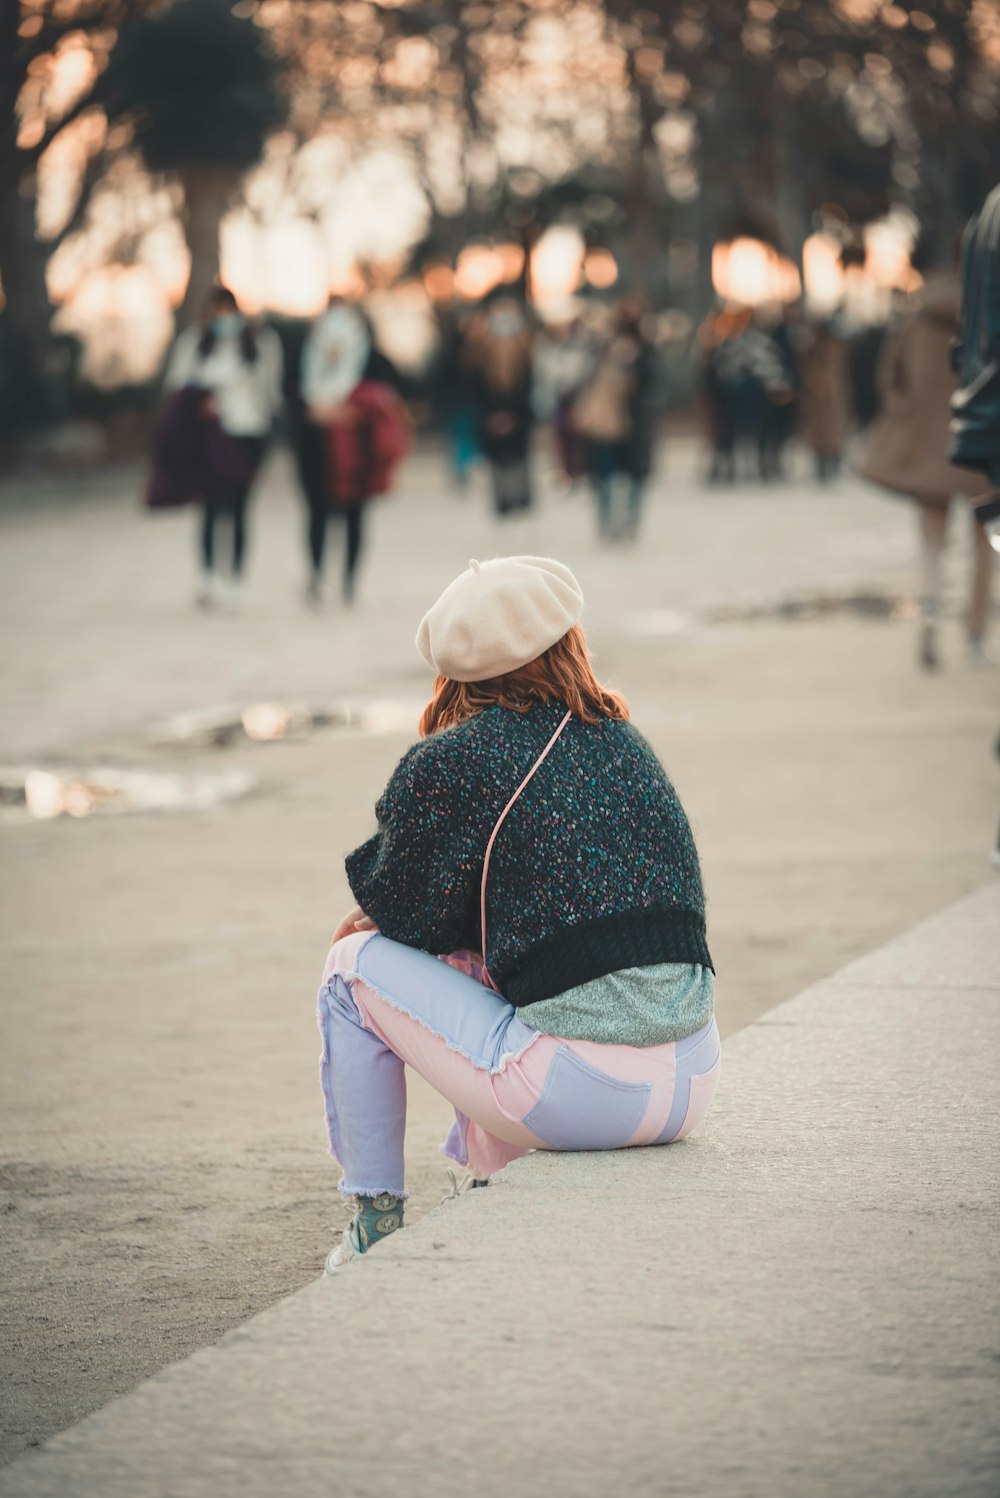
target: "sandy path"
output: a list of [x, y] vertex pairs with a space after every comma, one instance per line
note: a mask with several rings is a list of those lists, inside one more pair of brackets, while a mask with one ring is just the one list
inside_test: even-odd
[[[132, 725], [186, 703], [258, 689], [294, 657], [302, 691], [349, 680], [358, 662], [307, 651], [304, 664], [272, 618], [277, 663], [245, 658], [259, 638], [259, 619], [241, 640], [225, 620], [205, 679], [189, 674], [196, 641], [188, 616], [178, 617], [172, 657], [163, 598], [183, 575], [175, 560], [147, 603], [112, 597], [111, 621], [88, 571], [67, 662], [52, 653], [68, 609], [21, 595], [21, 629], [47, 635], [45, 693], [22, 660], [6, 670], [21, 710], [8, 753], [101, 735], [116, 758], [188, 769], [247, 768], [261, 780], [255, 796], [204, 815], [3, 826], [3, 1043], [0, 1055], [7, 1357], [2, 1453], [10, 1457], [314, 1276], [342, 1214], [324, 1148], [311, 1001], [328, 931], [347, 898], [341, 854], [370, 831], [371, 805], [407, 738], [325, 734], [303, 742], [153, 757], [129, 735]], [[590, 583], [602, 669], [631, 695], [636, 718], [667, 762], [695, 824], [705, 864], [722, 1025], [726, 1032], [990, 877], [985, 860], [996, 817], [996, 676], [957, 669], [928, 680], [912, 670], [909, 626], [848, 621], [693, 628], [661, 640], [637, 634], [635, 614], [673, 601], [661, 578], [682, 572], [673, 549], [613, 562]], [[711, 560], [727, 520], [774, 545], [769, 574], [772, 596], [807, 581], [812, 557], [799, 570], [772, 497], [738, 496], [757, 511], [750, 525], [735, 496], [712, 496], [708, 514], [693, 493], [677, 500], [676, 533], [684, 532], [692, 599], [725, 601], [733, 561]], [[880, 507], [874, 525], [884, 541], [875, 567], [856, 491], [843, 501], [804, 492], [841, 580], [903, 582], [910, 538], [904, 511]], [[414, 1215], [434, 1204], [448, 1183], [434, 1147], [447, 1124], [448, 1107], [420, 1083], [413, 1088], [408, 1146]], [[365, 644], [370, 689], [412, 695], [421, 685], [388, 629], [412, 607], [419, 582], [399, 592], [380, 624], [352, 621], [351, 650]], [[10, 523], [21, 555], [46, 561], [44, 524], [19, 512]], [[144, 681], [132, 631], [138, 620], [173, 670]], [[61, 511], [60, 547], [87, 557], [86, 519]], [[99, 654], [94, 695], [115, 710], [99, 718], [84, 679], [88, 652]], [[117, 638], [119, 698], [110, 693], [110, 640]], [[539, 541], [556, 550], [559, 516], [540, 525]], [[763, 594], [768, 568], [756, 552], [754, 592]], [[437, 535], [452, 512], [429, 503]], [[134, 680], [142, 705], [121, 700]], [[317, 631], [296, 614], [288, 629]], [[106, 587], [106, 554], [94, 563]], [[123, 528], [124, 564], [134, 536]]]

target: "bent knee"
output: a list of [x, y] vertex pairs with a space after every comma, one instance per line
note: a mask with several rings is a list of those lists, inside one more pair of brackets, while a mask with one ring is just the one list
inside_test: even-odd
[[330, 946], [323, 972], [324, 985], [333, 976], [354, 976], [357, 972], [357, 960], [362, 947], [378, 933], [368, 930], [352, 933], [339, 939]]

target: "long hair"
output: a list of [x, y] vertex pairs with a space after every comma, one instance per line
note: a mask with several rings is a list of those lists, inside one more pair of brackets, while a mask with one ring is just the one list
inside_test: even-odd
[[580, 625], [574, 625], [564, 636], [534, 661], [510, 673], [476, 682], [460, 682], [440, 675], [436, 678], [432, 697], [421, 717], [419, 729], [422, 738], [468, 720], [486, 708], [498, 706], [524, 714], [535, 704], [554, 702], [563, 706], [582, 722], [593, 724], [604, 718], [622, 721], [629, 718], [629, 707], [619, 694], [599, 684], [591, 666], [584, 633]]
[[[206, 321], [197, 348], [199, 358], [204, 360], [210, 356], [218, 340], [209, 315], [215, 307], [223, 305], [233, 312], [240, 312], [236, 295], [227, 287], [217, 284], [210, 294], [206, 308]], [[240, 334], [240, 347], [241, 355], [245, 362], [252, 364], [258, 359], [258, 346], [251, 323], [245, 322]]]

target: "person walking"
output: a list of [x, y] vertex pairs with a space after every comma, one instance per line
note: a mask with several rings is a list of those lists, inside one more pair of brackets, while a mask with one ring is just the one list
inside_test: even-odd
[[555, 319], [547, 325], [536, 342], [532, 400], [535, 417], [540, 422], [550, 424], [557, 463], [568, 490], [584, 475], [586, 470], [586, 444], [574, 427], [572, 419], [573, 402], [593, 370], [596, 349], [579, 316], [574, 315], [561, 321]]
[[475, 562], [446, 588], [419, 625], [417, 649], [438, 675], [419, 728], [423, 739], [404, 755], [376, 806], [378, 831], [345, 860], [356, 905], [335, 931], [318, 995], [322, 1081], [331, 1151], [343, 1169], [340, 1191], [355, 1200], [354, 1216], [326, 1265], [332, 1273], [403, 1226], [404, 1063], [414, 1068], [454, 1105], [457, 1116], [443, 1151], [481, 1182], [530, 1149], [587, 1150], [670, 1143], [690, 1133], [709, 1109], [720, 1067], [720, 1043], [714, 1016], [714, 971], [706, 939], [704, 894], [695, 843], [678, 796], [648, 743], [631, 723], [625, 700], [595, 679], [580, 621], [584, 598], [573, 572], [555, 560], [524, 556]]
[[481, 456], [479, 441], [480, 416], [470, 386], [471, 361], [469, 356], [468, 315], [456, 307], [440, 313], [440, 345], [434, 380], [435, 393], [444, 427], [450, 473], [455, 488], [461, 495], [467, 492], [473, 468]]
[[784, 453], [795, 432], [800, 388], [799, 351], [802, 323], [801, 307], [797, 302], [779, 307], [762, 308], [758, 314], [759, 331], [767, 341], [767, 369], [763, 380], [764, 404], [758, 437], [758, 468], [760, 479], [766, 483], [784, 479]]
[[738, 409], [739, 387], [743, 377], [742, 362], [734, 351], [752, 315], [748, 309], [717, 308], [711, 311], [698, 329], [697, 340], [701, 361], [701, 405], [710, 451], [710, 466], [706, 476], [707, 483], [726, 482], [732, 484], [736, 478], [737, 442], [739, 424]]
[[841, 337], [834, 320], [829, 319], [813, 327], [805, 344], [802, 368], [803, 392], [802, 397], [803, 435], [814, 456], [817, 479], [822, 483], [832, 481], [839, 473], [851, 424], [850, 348], [845, 338]]
[[[989, 479], [971, 469], [956, 466], [948, 458], [950, 403], [957, 384], [949, 364], [949, 350], [958, 328], [960, 309], [960, 283], [956, 273], [936, 270], [912, 297], [903, 325], [884, 347], [879, 373], [880, 409], [870, 430], [861, 475], [887, 489], [911, 499], [917, 504], [922, 547], [920, 664], [930, 671], [940, 666], [939, 636], [944, 554], [948, 520], [953, 500], [962, 495], [973, 504], [990, 491]], [[990, 608], [992, 553], [982, 526], [973, 522], [974, 555], [968, 618], [969, 648], [973, 658], [981, 657]]]
[[587, 443], [587, 470], [593, 485], [597, 502], [599, 535], [606, 540], [635, 540], [638, 533], [643, 485], [651, 472], [656, 423], [653, 405], [654, 361], [652, 348], [644, 333], [642, 305], [632, 299], [622, 299], [615, 311], [611, 334], [597, 358], [593, 374], [573, 403], [570, 415], [574, 427]]
[[[963, 239], [963, 266], [960, 329], [951, 351], [957, 386], [952, 398], [950, 458], [986, 475], [991, 492], [975, 506], [974, 516], [992, 550], [1000, 550], [1000, 183], [987, 196], [981, 210], [968, 224]], [[984, 633], [978, 637], [970, 633], [970, 648], [983, 663], [992, 664]], [[1000, 827], [990, 856], [994, 867], [1000, 868]], [[995, 748], [1000, 757], [1000, 737]]]
[[479, 414], [479, 444], [491, 468], [494, 512], [502, 518], [530, 509], [533, 500], [530, 466], [530, 444], [532, 428], [532, 366], [533, 332], [524, 303], [508, 290], [494, 296], [482, 312], [473, 319], [469, 329], [467, 351], [471, 394]]
[[712, 452], [708, 481], [732, 483], [754, 471], [763, 482], [778, 476], [781, 444], [777, 434], [777, 409], [788, 397], [788, 374], [779, 344], [771, 327], [760, 327], [751, 308], [725, 308], [710, 316], [699, 331], [699, 342], [703, 350], [703, 386]]
[[327, 528], [331, 514], [341, 514], [346, 529], [342, 593], [345, 602], [353, 602], [363, 543], [365, 510], [370, 499], [390, 489], [394, 470], [410, 444], [410, 422], [400, 395], [400, 374], [377, 346], [371, 324], [359, 308], [337, 296], [308, 332], [302, 352], [301, 375], [300, 469], [309, 512], [307, 540], [311, 571], [305, 596], [313, 607], [322, 603]]
[[[952, 402], [950, 459], [987, 476], [990, 491], [975, 507], [975, 518], [994, 550], [1000, 550], [1000, 184], [989, 193], [979, 214], [969, 223], [963, 241], [963, 282], [959, 333], [952, 346], [952, 364], [958, 381]], [[989, 613], [984, 613], [981, 634], [970, 629], [970, 646], [985, 662], [990, 659], [985, 637]]]
[[[241, 311], [234, 293], [222, 285], [211, 291], [200, 324], [181, 332], [168, 359], [164, 386], [175, 395], [164, 421], [166, 443], [182, 450], [180, 456], [189, 477], [189, 498], [196, 498], [201, 504], [200, 544], [201, 574], [198, 603], [205, 608], [221, 602], [234, 607], [239, 601], [247, 544], [247, 511], [250, 492], [282, 401], [282, 348], [277, 334], [271, 329], [255, 326]], [[217, 532], [222, 521], [231, 527], [230, 569], [221, 575], [217, 566]]]

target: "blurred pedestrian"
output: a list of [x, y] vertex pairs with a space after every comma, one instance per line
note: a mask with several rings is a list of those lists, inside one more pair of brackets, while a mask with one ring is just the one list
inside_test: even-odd
[[[248, 499], [282, 400], [282, 349], [276, 332], [254, 325], [241, 311], [231, 290], [219, 285], [210, 294], [200, 324], [183, 331], [175, 342], [167, 364], [164, 388], [177, 394], [167, 411], [161, 435], [161, 461], [170, 449], [189, 472], [190, 497], [199, 500], [202, 509], [200, 531], [201, 581], [197, 602], [205, 608], [221, 602], [234, 606], [239, 599], [246, 552]], [[230, 570], [221, 576], [217, 567], [217, 530], [224, 521], [231, 529]]]
[[708, 412], [712, 457], [708, 481], [734, 482], [740, 470], [767, 479], [773, 476], [780, 446], [775, 410], [788, 394], [789, 376], [771, 324], [762, 327], [750, 308], [726, 308], [709, 317], [698, 336], [705, 353], [703, 384]]
[[832, 318], [814, 326], [805, 346], [803, 360], [803, 431], [806, 442], [814, 456], [817, 479], [824, 484], [839, 474], [851, 425], [852, 403], [850, 376], [850, 347]]
[[[896, 318], [892, 314], [889, 321], [873, 323], [853, 329], [849, 341], [849, 377], [854, 417], [860, 430], [865, 431], [877, 415], [880, 403], [878, 375], [887, 338], [895, 328]], [[897, 295], [905, 301], [905, 293], [893, 293], [894, 300]]]
[[505, 291], [493, 297], [472, 322], [469, 331], [470, 388], [479, 414], [479, 442], [491, 468], [494, 510], [501, 517], [530, 509], [532, 498], [530, 459], [533, 332], [525, 305], [515, 294]]
[[580, 318], [573, 316], [561, 321], [551, 321], [538, 337], [535, 344], [533, 402], [535, 416], [539, 421], [550, 423], [559, 468], [570, 487], [586, 472], [586, 445], [572, 422], [572, 408], [574, 400], [593, 369], [596, 350], [593, 339], [587, 333]]
[[481, 456], [479, 437], [479, 413], [470, 385], [472, 362], [469, 344], [469, 314], [454, 310], [442, 316], [441, 329], [441, 343], [435, 374], [435, 391], [444, 426], [450, 470], [456, 489], [461, 493], [467, 491], [471, 470]]
[[[724, 481], [732, 483], [736, 475], [736, 436], [737, 428], [731, 363], [723, 354], [724, 345], [736, 337], [741, 329], [733, 313], [727, 309], [716, 309], [708, 314], [698, 331], [698, 343], [702, 356], [701, 379], [702, 406], [711, 456], [707, 479], [710, 483]], [[744, 323], [749, 320], [749, 311], [742, 309]]]
[[[980, 474], [953, 465], [948, 458], [950, 402], [956, 383], [949, 364], [949, 347], [957, 332], [960, 308], [960, 284], [956, 273], [940, 271], [929, 274], [922, 288], [911, 297], [903, 326], [885, 345], [879, 369], [880, 410], [871, 428], [861, 472], [866, 478], [917, 502], [923, 553], [921, 597], [920, 661], [926, 670], [938, 668], [943, 557], [949, 513], [953, 499], [961, 495], [974, 502], [989, 491], [989, 480]], [[980, 652], [989, 615], [992, 554], [981, 525], [973, 524], [975, 550], [968, 621], [970, 650]]]
[[[959, 383], [951, 401], [952, 416], [949, 455], [954, 462], [963, 463], [988, 477], [991, 492], [975, 506], [974, 516], [992, 550], [1000, 550], [1000, 184], [989, 193], [978, 215], [970, 221], [963, 238], [963, 266], [960, 328], [951, 350], [953, 367]], [[982, 634], [970, 633], [970, 649], [973, 659], [988, 665], [994, 663], [984, 635], [988, 621], [984, 617]], [[1000, 868], [1000, 828], [990, 857], [995, 867]], [[995, 748], [1000, 756], [1000, 738]]]
[[780, 307], [762, 307], [757, 318], [758, 327], [768, 344], [769, 366], [763, 377], [764, 402], [760, 429], [757, 438], [759, 476], [764, 482], [784, 478], [783, 454], [796, 429], [801, 385], [800, 361], [802, 336], [801, 304], [793, 303]]
[[307, 334], [302, 354], [301, 391], [304, 418], [300, 432], [300, 469], [309, 509], [308, 540], [310, 571], [306, 597], [314, 607], [322, 602], [327, 529], [332, 514], [341, 516], [346, 527], [342, 595], [346, 602], [353, 602], [363, 542], [365, 509], [370, 499], [390, 489], [395, 468], [410, 446], [411, 426], [401, 395], [401, 377], [376, 342], [371, 324], [360, 308], [335, 296]]
[[638, 533], [643, 486], [651, 471], [656, 428], [654, 353], [643, 327], [643, 308], [636, 299], [624, 298], [615, 309], [610, 335], [597, 355], [593, 373], [572, 404], [570, 415], [574, 429], [585, 439], [587, 471], [593, 485], [597, 502], [599, 534], [605, 539], [635, 539]]
[[[968, 225], [963, 242], [963, 277], [960, 331], [952, 349], [952, 362], [959, 384], [952, 398], [950, 459], [987, 476], [991, 492], [976, 505], [975, 516], [994, 549], [1000, 550], [1000, 184], [987, 197], [979, 215]], [[987, 620], [984, 615], [983, 633], [970, 635], [970, 647], [984, 659], [989, 659], [984, 636]]]

